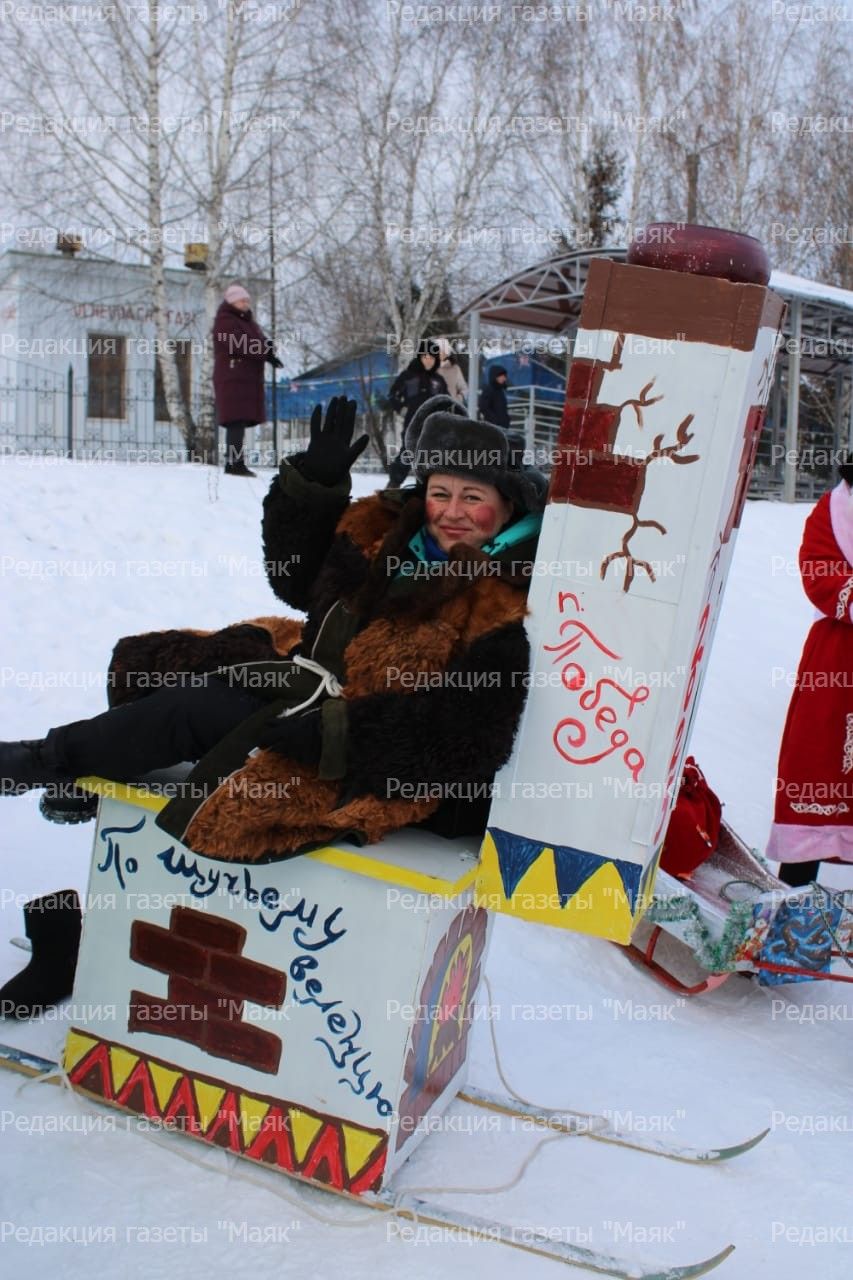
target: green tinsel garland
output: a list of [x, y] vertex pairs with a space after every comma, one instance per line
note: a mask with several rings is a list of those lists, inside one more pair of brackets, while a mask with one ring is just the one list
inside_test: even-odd
[[753, 903], [746, 901], [732, 903], [724, 925], [722, 936], [717, 942], [713, 940], [707, 927], [702, 920], [697, 902], [687, 895], [663, 899], [653, 899], [645, 917], [654, 924], [685, 923], [684, 938], [700, 965], [711, 974], [735, 971], [734, 955], [742, 944], [753, 921]]

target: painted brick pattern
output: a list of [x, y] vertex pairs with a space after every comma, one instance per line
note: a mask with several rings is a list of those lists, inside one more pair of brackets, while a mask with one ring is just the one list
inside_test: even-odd
[[286, 994], [286, 974], [241, 955], [247, 930], [227, 919], [179, 906], [172, 909], [168, 929], [142, 921], [134, 921], [131, 928], [130, 956], [133, 961], [169, 975], [167, 999], [135, 990], [131, 992], [128, 1030], [161, 1035], [189, 1042], [213, 1056], [225, 1058], [268, 1073], [277, 1073], [282, 1051], [281, 1039], [271, 1032], [242, 1020], [245, 1001], [273, 1008], [281, 1007]]
[[214, 1016], [225, 1017], [231, 1020], [241, 1020], [244, 1010], [244, 1001], [224, 993], [218, 992], [206, 984], [192, 981], [179, 976], [171, 976], [168, 985], [168, 1001], [178, 1004], [204, 1009], [207, 1017]]
[[247, 936], [245, 928], [229, 920], [180, 906], [173, 908], [170, 919], [170, 929], [177, 936], [215, 949], [237, 955], [241, 953]]

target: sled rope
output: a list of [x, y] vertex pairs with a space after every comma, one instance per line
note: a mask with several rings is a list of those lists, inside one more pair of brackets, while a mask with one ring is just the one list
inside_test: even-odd
[[[335, 1219], [309, 1206], [297, 1195], [289, 1194], [283, 1185], [272, 1181], [266, 1182], [237, 1167], [235, 1156], [234, 1168], [229, 1168], [226, 1162], [225, 1174], [227, 1179], [247, 1183], [277, 1196], [322, 1224], [333, 1227], [358, 1228], [371, 1224], [373, 1220], [369, 1218], [350, 1220]], [[17, 1095], [30, 1085], [57, 1082], [70, 1096], [79, 1110], [92, 1115], [99, 1115], [101, 1110], [73, 1087], [69, 1076], [61, 1062], [38, 1075], [26, 1077], [15, 1091]], [[208, 1173], [222, 1173], [213, 1162], [204, 1160], [186, 1148], [190, 1144], [171, 1143], [141, 1129], [137, 1136]], [[393, 1206], [376, 1206], [384, 1212], [392, 1212]]]
[[[496, 1069], [500, 1080], [510, 1096], [525, 1106], [541, 1112], [557, 1111], [589, 1123], [589, 1128], [578, 1129], [575, 1133], [562, 1133], [562, 1136], [588, 1136], [610, 1128], [610, 1121], [604, 1116], [578, 1111], [571, 1108], [547, 1108], [524, 1097], [514, 1089], [507, 1079], [502, 1062], [493, 1019], [488, 1019]], [[493, 1003], [493, 993], [489, 977], [484, 973], [483, 980], [487, 991], [490, 1007]]]
[[405, 1207], [417, 1222], [417, 1215], [414, 1209], [404, 1205], [405, 1198], [412, 1194], [443, 1194], [488, 1195], [502, 1193], [513, 1189], [521, 1183], [528, 1169], [543, 1148], [550, 1143], [561, 1140], [569, 1135], [561, 1131], [540, 1138], [521, 1164], [515, 1175], [509, 1181], [491, 1186], [453, 1186], [444, 1184], [440, 1186], [407, 1186], [401, 1189], [395, 1198], [393, 1207], [395, 1212]]
[[[490, 1186], [407, 1186], [400, 1189], [389, 1204], [370, 1203], [369, 1207], [397, 1217], [404, 1216], [417, 1224], [419, 1220], [417, 1207], [405, 1203], [411, 1195], [438, 1194], [494, 1195], [515, 1189], [522, 1181], [528, 1169], [544, 1147], [569, 1136], [562, 1131], [541, 1136], [508, 1181]], [[370, 1217], [353, 1220], [338, 1219], [309, 1207], [301, 1196], [288, 1193], [284, 1186], [261, 1180], [237, 1166], [236, 1157], [233, 1166], [226, 1165], [226, 1175], [228, 1179], [257, 1187], [277, 1196], [323, 1225], [344, 1228], [359, 1228], [372, 1224]], [[93, 1115], [100, 1115], [100, 1110], [74, 1088], [67, 1072], [60, 1062], [40, 1074], [25, 1078], [17, 1088], [16, 1095], [29, 1085], [56, 1082], [71, 1096], [79, 1109]], [[146, 1131], [140, 1131], [138, 1136], [206, 1172], [220, 1173], [214, 1164], [199, 1157], [179, 1144], [174, 1144]], [[497, 1044], [493, 1040], [500, 1077], [508, 1089], [498, 1057]], [[608, 1123], [603, 1117], [585, 1117], [584, 1113], [570, 1112], [576, 1116]], [[492, 998], [491, 986], [486, 978], [490, 1002]], [[524, 1102], [520, 1095], [514, 1094], [517, 1099]]]
[[733, 905], [743, 900], [742, 899], [732, 898], [729, 893], [733, 886], [744, 885], [755, 890], [760, 895], [765, 891], [759, 884], [747, 878], [739, 878], [730, 880], [724, 883], [720, 890], [720, 897], [728, 904]]

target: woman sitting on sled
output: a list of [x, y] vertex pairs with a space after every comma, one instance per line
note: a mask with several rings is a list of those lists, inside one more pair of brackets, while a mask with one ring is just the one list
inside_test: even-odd
[[[405, 440], [418, 484], [350, 502], [350, 468], [367, 443], [366, 436], [351, 444], [356, 405], [341, 398], [330, 402], [324, 424], [316, 408], [307, 450], [283, 461], [264, 503], [263, 532], [267, 577], [278, 598], [307, 614], [304, 622], [272, 617], [210, 633], [168, 631], [123, 639], [114, 650], [110, 674], [111, 708], [100, 716], [51, 729], [42, 740], [0, 744], [0, 773], [9, 787], [60, 787], [89, 774], [123, 782], [184, 761], [199, 762], [156, 821], [197, 853], [225, 860], [270, 861], [344, 837], [369, 843], [406, 824], [451, 817], [451, 831], [461, 831], [457, 800], [480, 793], [509, 755], [525, 697], [529, 650], [523, 623], [546, 486], [540, 473], [524, 468], [516, 439], [492, 424], [469, 421], [447, 397], [427, 402], [413, 419]], [[483, 805], [473, 820], [483, 830]]]

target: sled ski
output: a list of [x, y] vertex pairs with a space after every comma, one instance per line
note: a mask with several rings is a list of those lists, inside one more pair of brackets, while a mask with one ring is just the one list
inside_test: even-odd
[[0, 1045], [0, 1066], [13, 1071], [32, 1077], [58, 1070], [58, 1063], [54, 1061], [9, 1045]]
[[[717, 1163], [737, 1157], [755, 1148], [770, 1132], [769, 1127], [739, 1143], [713, 1148], [698, 1148], [678, 1145], [623, 1132], [609, 1125], [605, 1117], [572, 1115], [558, 1110], [534, 1107], [513, 1098], [468, 1086], [457, 1094], [457, 1100], [519, 1119], [531, 1121], [538, 1126], [575, 1136], [588, 1137], [598, 1141], [690, 1164]], [[57, 1070], [56, 1062], [14, 1047], [0, 1044], [0, 1065], [23, 1074], [34, 1076]], [[593, 1128], [593, 1123], [603, 1121], [603, 1126]], [[356, 1197], [362, 1202], [366, 1197]]]
[[[336, 1195], [367, 1208], [389, 1212], [415, 1223], [447, 1227], [465, 1239], [476, 1238], [497, 1242], [522, 1251], [617, 1280], [689, 1280], [706, 1274], [721, 1264], [734, 1251], [735, 1245], [729, 1245], [715, 1255], [695, 1263], [645, 1270], [640, 1265], [570, 1243], [554, 1240], [550, 1233], [527, 1227], [516, 1227], [442, 1206], [415, 1196], [405, 1198], [405, 1190], [395, 1192], [391, 1187], [378, 1192], [355, 1195], [297, 1176], [296, 1181]], [[53, 1083], [59, 1082], [59, 1065], [55, 1061], [13, 1046], [0, 1044], [0, 1067], [31, 1077], [56, 1073]], [[520, 1110], [516, 1101], [474, 1090], [458, 1094], [459, 1099], [498, 1111], [534, 1119], [551, 1128], [560, 1128], [549, 1117], [559, 1118], [559, 1113]], [[632, 1141], [621, 1143], [617, 1132], [616, 1145], [636, 1146], [641, 1150], [651, 1150]], [[699, 1160], [728, 1158], [720, 1153], [699, 1156]], [[743, 1151], [760, 1141], [763, 1134], [742, 1146]], [[740, 1154], [738, 1149], [726, 1148], [732, 1154]], [[511, 1102], [514, 1110], [503, 1104]], [[566, 1133], [577, 1131], [564, 1127]], [[674, 1158], [690, 1159], [683, 1155]]]
[[399, 1203], [399, 1198], [390, 1190], [357, 1199], [361, 1202], [372, 1199], [384, 1206], [395, 1208], [398, 1215], [422, 1223], [449, 1227], [466, 1235], [489, 1239], [601, 1275], [615, 1277], [619, 1280], [686, 1280], [704, 1275], [718, 1266], [735, 1250], [731, 1244], [716, 1255], [697, 1263], [651, 1271], [642, 1270], [635, 1264], [578, 1246], [553, 1240], [547, 1233], [528, 1228], [512, 1227], [454, 1210], [446, 1210], [436, 1204], [413, 1197], [409, 1203]]
[[510, 1097], [491, 1093], [468, 1086], [456, 1096], [461, 1100], [483, 1108], [521, 1119], [526, 1119], [541, 1127], [553, 1129], [570, 1135], [590, 1138], [594, 1140], [689, 1164], [717, 1163], [737, 1157], [756, 1147], [770, 1132], [768, 1127], [740, 1143], [714, 1148], [700, 1148], [685, 1146], [624, 1132], [610, 1125], [606, 1117], [575, 1115], [557, 1110], [535, 1107]]

